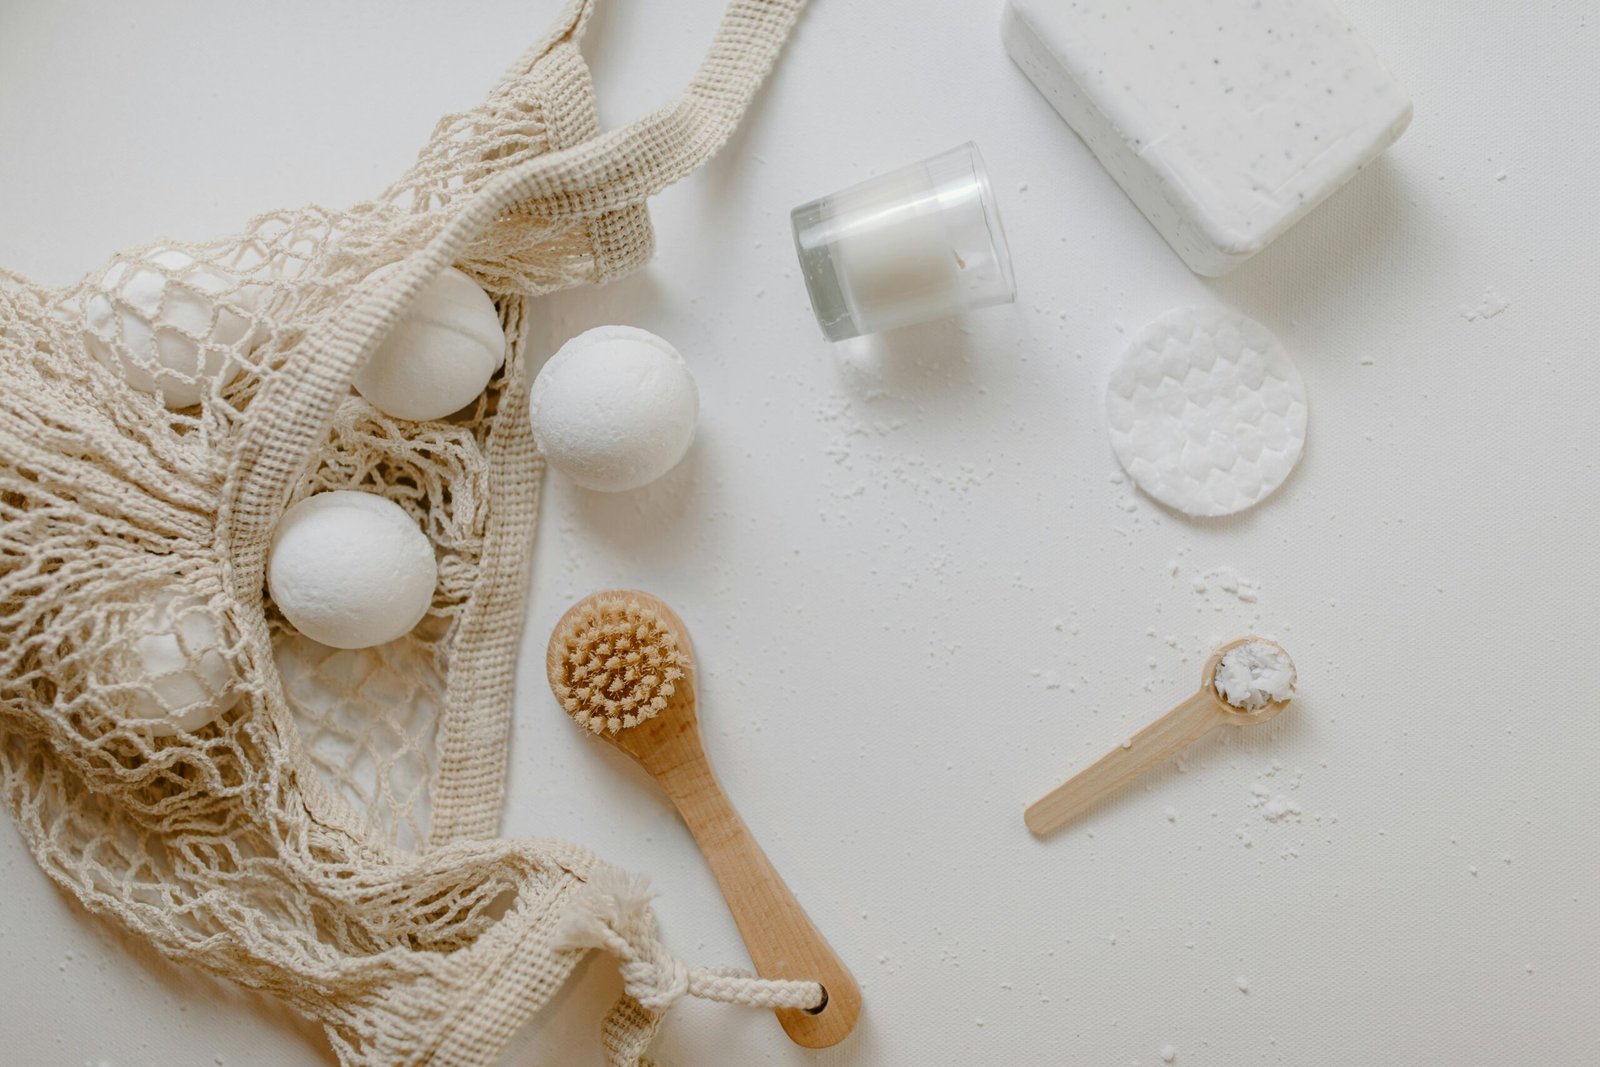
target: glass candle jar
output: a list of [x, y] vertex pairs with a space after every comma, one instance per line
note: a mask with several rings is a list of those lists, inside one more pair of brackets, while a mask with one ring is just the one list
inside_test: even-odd
[[1015, 289], [1008, 248], [987, 174], [975, 144], [970, 142], [932, 158], [874, 178], [798, 207], [790, 214], [796, 245], [815, 316], [826, 338], [835, 341], [953, 315], [970, 309], [1013, 302]]

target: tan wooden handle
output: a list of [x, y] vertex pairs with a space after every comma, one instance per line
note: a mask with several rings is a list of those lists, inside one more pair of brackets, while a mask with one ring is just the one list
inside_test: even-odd
[[1225, 715], [1212, 693], [1202, 690], [1138, 732], [1122, 746], [1111, 751], [1084, 770], [1034, 803], [1025, 812], [1025, 823], [1036, 836], [1048, 834], [1076, 818], [1107, 793], [1156, 764], [1175, 754], [1225, 720]]
[[826, 992], [826, 1002], [818, 1010], [777, 1009], [775, 1013], [788, 1036], [800, 1046], [819, 1049], [839, 1043], [854, 1029], [861, 1010], [861, 995], [857, 983], [788, 888], [722, 790], [708, 762], [702, 758], [677, 765], [659, 779], [685, 821], [713, 871], [758, 973], [763, 977], [821, 982]]

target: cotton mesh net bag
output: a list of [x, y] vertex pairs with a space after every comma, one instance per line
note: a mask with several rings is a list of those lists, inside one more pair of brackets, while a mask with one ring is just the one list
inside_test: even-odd
[[[571, 844], [499, 838], [513, 686], [542, 468], [531, 434], [522, 325], [530, 296], [632, 272], [653, 249], [645, 197], [704, 162], [726, 139], [778, 52], [803, 0], [735, 0], [691, 86], [672, 104], [626, 128], [600, 133], [587, 70], [576, 47], [591, 5], [579, 0], [474, 110], [443, 118], [409, 172], [378, 198], [339, 212], [314, 208], [263, 214], [232, 239], [136, 248], [63, 290], [0, 271], [0, 777], [7, 806], [41, 867], [88, 908], [147, 940], [166, 956], [275, 995], [322, 1024], [343, 1064], [493, 1064], [516, 1030], [559, 989], [591, 946], [619, 957], [626, 991], [602, 1035], [610, 1063], [637, 1064], [665, 1008], [685, 993], [766, 1006], [815, 1007], [820, 987], [684, 967], [661, 948], [643, 886]], [[277, 519], [295, 502], [330, 488], [375, 492], [402, 506], [434, 543], [440, 578], [429, 612], [410, 635], [378, 648], [338, 652], [295, 635], [264, 597], [264, 566]], [[506, 363], [475, 406], [447, 420], [409, 423], [383, 415], [351, 391], [352, 378], [424, 286], [454, 264], [493, 296], [508, 339]], [[201, 725], [195, 713], [221, 706], [226, 713]]]

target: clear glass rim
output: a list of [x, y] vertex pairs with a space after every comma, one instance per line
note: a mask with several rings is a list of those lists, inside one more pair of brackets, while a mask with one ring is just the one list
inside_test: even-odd
[[960, 147], [966, 150], [974, 177], [980, 188], [980, 201], [987, 230], [1006, 289], [1008, 301], [1015, 301], [1017, 292], [1009, 246], [986, 165], [976, 142], [970, 140]]

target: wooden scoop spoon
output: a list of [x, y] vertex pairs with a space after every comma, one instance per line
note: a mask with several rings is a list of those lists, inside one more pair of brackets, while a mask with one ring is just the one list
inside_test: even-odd
[[1288, 698], [1266, 703], [1255, 709], [1237, 706], [1226, 701], [1217, 686], [1217, 671], [1227, 653], [1244, 646], [1262, 644], [1288, 658], [1279, 645], [1261, 638], [1245, 637], [1225, 644], [1214, 652], [1205, 665], [1199, 691], [1025, 810], [1025, 823], [1034, 834], [1042, 836], [1056, 830], [1084, 812], [1100, 798], [1152, 766], [1167, 759], [1220, 724], [1247, 725], [1269, 721], [1287, 706]]
[[862, 1008], [859, 987], [777, 873], [722, 790], [703, 749], [697, 724], [692, 645], [685, 624], [664, 602], [643, 592], [624, 590], [593, 594], [572, 607], [557, 625], [547, 649], [547, 671], [553, 691], [575, 721], [633, 758], [658, 782], [684, 819], [717, 879], [758, 973], [763, 977], [820, 982], [824, 991], [823, 1003], [815, 1009], [776, 1009], [778, 1020], [792, 1040], [805, 1047], [822, 1048], [841, 1042], [854, 1028]]

